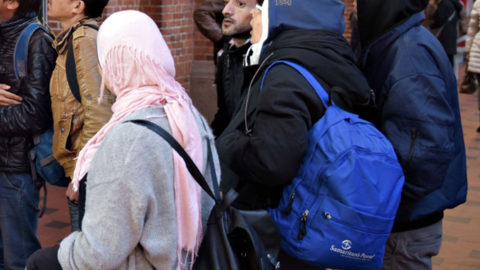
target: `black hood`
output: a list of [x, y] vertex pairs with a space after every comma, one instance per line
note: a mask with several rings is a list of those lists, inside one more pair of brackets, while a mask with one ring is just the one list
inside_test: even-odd
[[426, 9], [429, 0], [358, 0], [358, 17], [360, 37], [362, 46], [362, 49], [368, 48], [375, 41], [391, 30], [407, 21], [411, 16]]
[[[283, 60], [294, 62], [300, 64], [325, 83], [331, 88], [335, 87], [337, 93], [343, 101], [345, 105], [344, 109], [351, 107], [358, 108], [370, 103], [370, 88], [366, 80], [361, 72], [357, 67], [355, 58], [352, 50], [346, 39], [340, 34], [328, 31], [320, 30], [307, 30], [301, 29], [287, 31], [280, 33], [268, 47], [262, 57], [260, 62], [266, 61], [263, 65], [263, 70], [276, 61]], [[334, 101], [338, 102], [340, 101], [333, 97]]]
[[462, 3], [458, 0], [448, 0], [451, 1], [457, 11], [457, 12], [461, 12], [463, 8], [464, 8], [463, 3]]

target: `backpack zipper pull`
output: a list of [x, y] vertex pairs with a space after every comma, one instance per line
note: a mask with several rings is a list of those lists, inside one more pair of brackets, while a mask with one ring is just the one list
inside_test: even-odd
[[307, 233], [306, 228], [307, 217], [309, 213], [309, 210], [306, 210], [302, 215], [302, 216], [300, 224], [300, 230], [298, 234], [298, 239], [300, 240], [304, 239], [303, 238], [306, 234]]
[[291, 213], [293, 202], [295, 197], [295, 193], [296, 191], [294, 190], [292, 195], [291, 195], [289, 203], [286, 208], [285, 208], [283, 212], [285, 215], [289, 215]]

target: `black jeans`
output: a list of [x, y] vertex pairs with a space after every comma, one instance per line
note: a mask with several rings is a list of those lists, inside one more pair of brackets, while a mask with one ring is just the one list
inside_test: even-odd
[[31, 256], [27, 262], [27, 270], [63, 270], [58, 260], [58, 251], [60, 246], [58, 244], [57, 246], [46, 248], [41, 249], [37, 251]]

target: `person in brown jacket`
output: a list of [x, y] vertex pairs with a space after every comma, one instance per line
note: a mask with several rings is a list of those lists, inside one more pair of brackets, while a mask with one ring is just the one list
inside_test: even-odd
[[[102, 79], [98, 66], [97, 47], [97, 30], [87, 25], [99, 26], [95, 18], [100, 17], [109, 0], [84, 0], [80, 1], [62, 0], [49, 0], [48, 5], [48, 15], [52, 18], [60, 21], [63, 31], [56, 39], [53, 44], [58, 53], [55, 69], [51, 79], [50, 90], [54, 123], [53, 154], [56, 159], [65, 169], [66, 177], [72, 178], [75, 169], [77, 156], [85, 145], [110, 119], [112, 115], [111, 107], [114, 102], [115, 98], [109, 91], [105, 91], [105, 95], [100, 104], [98, 102]], [[76, 76], [79, 88], [80, 103], [74, 95], [67, 80], [66, 61], [71, 42], [73, 42]], [[74, 192], [71, 182], [67, 190], [72, 227], [72, 231], [78, 230], [78, 192]]]
[[218, 52], [222, 49], [224, 44], [229, 42], [230, 38], [223, 37], [221, 26], [224, 17], [222, 12], [225, 6], [224, 0], [207, 0], [197, 8], [194, 13], [194, 20], [200, 32], [211, 41], [214, 43], [214, 61], [217, 65]]

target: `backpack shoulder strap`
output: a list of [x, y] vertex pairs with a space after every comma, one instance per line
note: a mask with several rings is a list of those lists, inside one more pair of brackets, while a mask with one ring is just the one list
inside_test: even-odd
[[130, 122], [139, 125], [143, 126], [161, 136], [165, 141], [169, 143], [172, 148], [183, 158], [188, 169], [191, 175], [207, 194], [213, 199], [217, 202], [221, 200], [217, 177], [211, 149], [210, 141], [207, 139], [208, 153], [208, 157], [210, 165], [212, 179], [215, 195], [214, 194], [200, 171], [188, 154], [183, 148], [175, 139], [175, 138], [162, 128], [159, 126], [149, 121], [145, 120], [132, 120], [124, 122], [126, 123]]
[[[80, 103], [81, 103], [81, 98], [79, 86], [77, 78], [77, 75], [75, 59], [73, 45], [73, 34], [72, 32], [70, 39], [69, 49], [68, 49], [66, 61], [66, 71], [67, 81], [70, 89], [76, 100]], [[86, 26], [94, 29], [98, 31], [99, 27], [95, 25], [91, 24], [84, 24], [79, 26]], [[75, 32], [79, 27], [74, 31]]]
[[42, 27], [37, 23], [32, 23], [25, 28], [20, 35], [18, 42], [16, 44], [14, 51], [14, 61], [15, 73], [17, 80], [27, 76], [28, 72], [27, 71], [28, 49], [28, 45], [31, 37], [35, 31]]
[[317, 94], [320, 98], [326, 109], [328, 107], [329, 95], [321, 85], [309, 71], [300, 65], [292, 62], [286, 61], [276, 61], [268, 67], [262, 80], [261, 89], [263, 89], [264, 83], [267, 75], [270, 70], [276, 65], [281, 64], [285, 64], [293, 68], [299, 72], [310, 84], [313, 87]]

